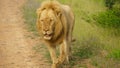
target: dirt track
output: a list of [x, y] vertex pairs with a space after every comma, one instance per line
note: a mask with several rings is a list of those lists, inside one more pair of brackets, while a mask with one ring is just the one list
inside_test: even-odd
[[37, 44], [36, 43], [34, 39], [30, 39], [30, 38], [26, 36], [31, 34], [25, 29], [26, 27], [24, 23], [24, 19], [22, 18], [22, 14], [20, 10], [20, 8], [25, 2], [25, 0], [0, 0], [0, 68], [50, 68], [48, 63], [47, 65], [46, 61], [45, 63], [45, 59], [43, 55], [39, 53], [39, 54], [34, 52], [32, 48], [32, 47]]

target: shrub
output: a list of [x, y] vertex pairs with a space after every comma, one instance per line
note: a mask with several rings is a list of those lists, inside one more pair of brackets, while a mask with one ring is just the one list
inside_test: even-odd
[[105, 3], [106, 7], [109, 7], [107, 8], [112, 9], [114, 4], [115, 4], [115, 0], [105, 0]]
[[120, 10], [119, 12], [118, 9], [115, 9], [111, 10], [107, 10], [109, 11], [99, 13], [97, 17], [96, 15], [95, 18], [94, 18], [99, 25], [105, 28], [120, 28], [119, 25], [120, 27], [120, 15], [119, 17], [120, 12], [119, 14]]

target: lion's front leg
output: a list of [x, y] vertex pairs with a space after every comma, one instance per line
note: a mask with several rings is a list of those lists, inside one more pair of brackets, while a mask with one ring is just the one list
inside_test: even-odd
[[58, 62], [62, 64], [65, 60], [65, 49], [64, 44], [63, 42], [60, 46], [60, 55], [58, 59]]
[[67, 63], [68, 65], [69, 61], [69, 57], [70, 55], [69, 50], [69, 46], [67, 40], [64, 40], [62, 44], [61, 46], [60, 44], [60, 50], [59, 63], [62, 63], [60, 64], [65, 63], [66, 64]]
[[57, 59], [56, 52], [56, 48], [54, 47], [49, 47], [51, 46], [48, 47], [50, 54], [53, 64], [52, 63], [52, 68], [57, 68]]

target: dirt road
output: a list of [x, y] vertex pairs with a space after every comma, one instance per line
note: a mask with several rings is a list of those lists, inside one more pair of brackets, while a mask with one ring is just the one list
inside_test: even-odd
[[45, 60], [44, 56], [40, 53], [39, 54], [34, 52], [32, 48], [32, 47], [37, 44], [36, 43], [34, 39], [30, 39], [30, 38], [26, 36], [29, 35], [30, 35], [28, 31], [24, 28], [26, 28], [26, 25], [24, 23], [24, 19], [22, 18], [22, 14], [20, 10], [20, 8], [25, 2], [25, 0], [0, 0], [0, 68], [51, 68], [48, 66], [50, 65], [46, 63]]

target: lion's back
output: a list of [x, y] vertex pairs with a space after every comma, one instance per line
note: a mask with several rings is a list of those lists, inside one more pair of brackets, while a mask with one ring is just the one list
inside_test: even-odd
[[74, 27], [75, 19], [74, 13], [73, 12], [71, 8], [67, 5], [62, 5], [62, 7], [64, 11], [65, 16], [67, 20], [67, 27], [68, 31], [67, 29], [68, 33], [67, 31], [68, 35], [72, 36], [72, 32]]

